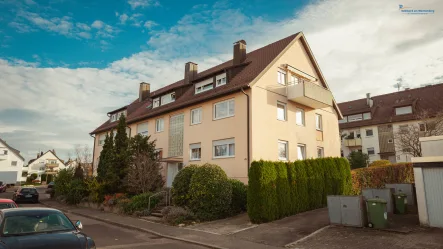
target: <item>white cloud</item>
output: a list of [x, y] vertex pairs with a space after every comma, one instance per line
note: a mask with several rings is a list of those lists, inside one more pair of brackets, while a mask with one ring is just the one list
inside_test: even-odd
[[128, 15], [127, 14], [123, 14], [119, 16], [119, 19], [121, 24], [125, 24], [128, 19]]
[[82, 32], [78, 33], [78, 36], [86, 39], [90, 39], [91, 38], [91, 34], [86, 32]]
[[95, 20], [91, 25], [91, 27], [98, 29], [100, 29], [104, 26], [104, 22], [103, 22], [99, 20]]
[[82, 23], [76, 23], [76, 27], [82, 30], [89, 31], [91, 30], [90, 26], [86, 25], [88, 24]]
[[143, 17], [143, 14], [139, 13], [135, 13], [131, 15], [128, 15], [125, 13], [118, 15], [118, 13], [116, 13], [118, 18], [119, 18], [119, 23], [123, 25], [124, 25], [128, 22], [133, 26], [140, 27], [143, 23], [144, 22], [140, 19]]
[[151, 6], [158, 6], [160, 5], [158, 1], [154, 0], [128, 0], [128, 4], [132, 6], [130, 7], [133, 9], [135, 9], [139, 7], [143, 8]]
[[149, 30], [153, 28], [153, 27], [158, 25], [156, 22], [149, 20], [145, 22], [143, 26], [147, 29]]

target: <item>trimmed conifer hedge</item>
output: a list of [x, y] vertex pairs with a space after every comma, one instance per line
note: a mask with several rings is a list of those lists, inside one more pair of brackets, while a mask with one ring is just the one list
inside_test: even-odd
[[286, 163], [260, 160], [252, 162], [249, 174], [247, 210], [251, 221], [255, 223], [267, 222], [275, 220], [302, 212], [319, 208], [326, 206], [326, 195], [347, 195], [351, 194], [352, 188], [350, 168], [349, 162], [344, 158], [321, 158], [319, 159], [311, 159]]

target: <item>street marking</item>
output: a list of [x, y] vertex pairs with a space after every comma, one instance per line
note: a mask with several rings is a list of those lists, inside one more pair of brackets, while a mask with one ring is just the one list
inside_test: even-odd
[[326, 229], [330, 227], [330, 225], [326, 226], [317, 230], [310, 234], [296, 241], [285, 245], [284, 247], [289, 248], [290, 248], [297, 244], [298, 243], [299, 243], [306, 240], [311, 237], [312, 237]]

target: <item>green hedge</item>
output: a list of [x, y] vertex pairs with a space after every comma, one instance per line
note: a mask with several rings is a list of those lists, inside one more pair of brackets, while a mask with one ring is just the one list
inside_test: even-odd
[[247, 204], [248, 210], [248, 214], [252, 222], [256, 223], [267, 222], [306, 211], [324, 207], [326, 206], [326, 199], [327, 195], [350, 195], [352, 189], [351, 176], [349, 162], [344, 158], [322, 158], [318, 159], [311, 159], [289, 163], [266, 161], [256, 161], [252, 162], [249, 174], [248, 199]]
[[247, 186], [242, 182], [238, 180], [234, 179], [229, 179], [229, 181], [232, 187], [231, 206], [231, 213], [232, 215], [246, 211], [247, 195]]
[[172, 201], [176, 206], [185, 207], [189, 207], [189, 186], [193, 175], [196, 171], [198, 167], [198, 165], [189, 165], [180, 170], [174, 179], [172, 186]]

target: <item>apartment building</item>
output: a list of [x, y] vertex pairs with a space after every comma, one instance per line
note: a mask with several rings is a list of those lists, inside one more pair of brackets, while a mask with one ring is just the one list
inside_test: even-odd
[[412, 157], [411, 151], [403, 150], [395, 138], [395, 134], [402, 130], [406, 130], [411, 126], [416, 126], [419, 130], [419, 136], [427, 136], [427, 130], [428, 128], [419, 116], [424, 111], [428, 112], [431, 116], [443, 111], [443, 84], [428, 86], [400, 91], [372, 97], [369, 94], [364, 98], [338, 104], [343, 114], [343, 119], [339, 121], [340, 130], [342, 141], [342, 156], [346, 157], [353, 151], [361, 151], [368, 154], [371, 162], [379, 159], [389, 160], [394, 163], [397, 162], [410, 162]]
[[29, 176], [34, 173], [37, 174], [37, 179], [40, 180], [42, 174], [50, 174], [54, 175], [58, 173], [58, 171], [66, 168], [64, 161], [58, 158], [55, 152], [55, 150], [48, 150], [47, 152], [43, 153], [44, 152], [37, 153], [37, 155], [35, 159], [31, 159], [27, 167], [28, 169], [28, 176]]
[[0, 139], [0, 182], [8, 184], [19, 184], [21, 180], [22, 176], [22, 171], [24, 163], [24, 158], [20, 155], [20, 151], [19, 151], [7, 144], [4, 140]]
[[154, 91], [150, 91], [150, 83], [141, 83], [139, 89], [139, 98], [130, 104], [108, 113], [110, 119], [90, 133], [95, 136], [93, 158], [96, 169], [106, 133], [116, 127], [120, 115], [126, 115], [130, 137], [137, 134], [148, 135], [157, 141], [156, 146], [161, 156], [167, 185], [170, 186], [177, 172], [185, 165], [192, 164], [214, 163], [222, 167], [229, 177], [247, 182], [250, 163], [255, 159], [291, 161], [301, 159], [340, 155], [340, 145], [338, 119], [342, 117], [337, 105], [302, 32], [300, 32], [251, 52], [246, 52], [246, 42], [241, 40], [233, 44], [233, 59], [202, 72], [198, 72], [198, 64], [191, 62], [185, 64], [184, 79]]

